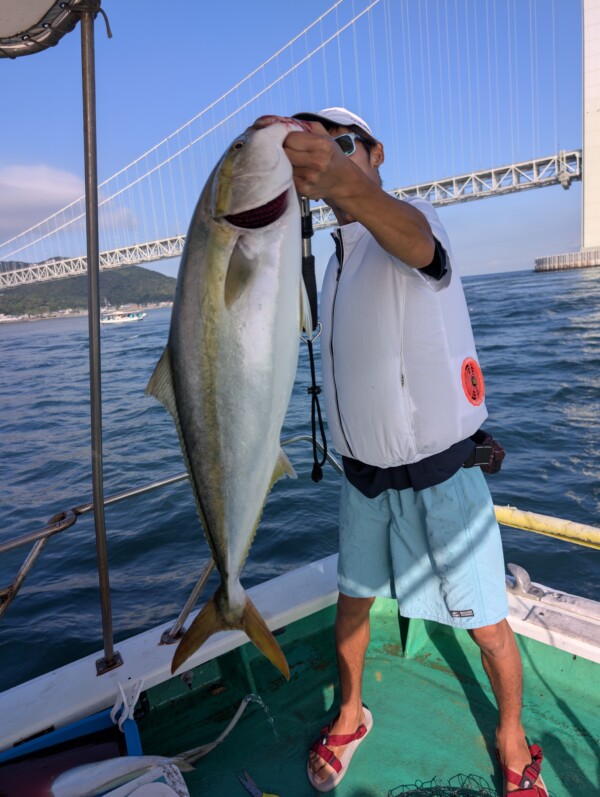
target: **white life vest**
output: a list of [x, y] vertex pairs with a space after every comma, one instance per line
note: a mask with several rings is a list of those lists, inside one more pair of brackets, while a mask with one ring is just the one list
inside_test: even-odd
[[343, 251], [341, 269], [335, 254], [329, 262], [322, 287], [320, 315], [323, 327], [321, 348], [327, 421], [332, 440], [337, 452], [371, 465], [387, 467], [413, 463], [444, 450], [475, 433], [487, 416], [484, 400], [484, 387], [462, 285], [453, 263], [449, 241], [433, 207], [422, 200], [410, 200], [429, 220], [433, 235], [446, 250], [448, 273], [438, 282], [385, 252], [366, 228], [356, 221], [340, 228], [336, 234], [341, 236]]

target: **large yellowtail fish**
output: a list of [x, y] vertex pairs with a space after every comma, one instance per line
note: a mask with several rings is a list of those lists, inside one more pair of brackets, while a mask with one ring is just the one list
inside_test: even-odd
[[203, 528], [222, 582], [178, 644], [172, 664], [172, 673], [214, 632], [240, 628], [289, 680], [289, 669], [285, 657], [263, 619], [241, 586], [240, 575], [271, 487], [282, 474], [296, 475], [280, 444], [280, 434], [295, 378], [301, 327], [312, 329], [308, 302], [301, 277], [301, 227], [299, 202], [293, 183], [291, 165], [282, 147], [289, 131], [306, 129], [297, 120], [270, 117], [273, 121], [262, 128], [251, 127], [232, 142], [207, 181], [192, 218], [179, 271], [168, 342], [146, 389], [164, 404], [174, 419]]

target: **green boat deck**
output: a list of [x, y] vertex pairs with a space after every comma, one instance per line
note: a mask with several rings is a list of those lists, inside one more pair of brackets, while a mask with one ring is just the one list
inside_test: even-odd
[[[138, 719], [145, 754], [173, 755], [214, 740], [224, 731], [244, 697], [251, 693], [261, 696], [269, 713], [257, 702], [249, 702], [240, 721], [218, 747], [197, 762], [195, 772], [184, 773], [191, 797], [243, 797], [246, 793], [236, 775], [246, 769], [263, 791], [286, 797], [304, 797], [315, 793], [306, 776], [307, 749], [323, 725], [336, 714], [338, 684], [333, 635], [334, 606], [294, 623], [277, 636], [291, 667], [291, 681], [287, 683], [250, 643], [196, 669], [188, 686], [179, 677], [148, 691], [143, 703], [146, 713]], [[443, 785], [459, 774], [478, 776], [490, 787], [490, 794], [501, 794], [502, 778], [492, 747], [498, 712], [475, 645], [466, 633], [428, 622], [399, 620], [395, 601], [378, 599], [372, 611], [371, 643], [367, 652], [363, 696], [374, 717], [374, 728], [355, 754], [347, 776], [331, 794], [341, 797], [378, 797], [405, 793], [401, 787], [436, 780]], [[600, 793], [600, 666], [542, 643], [519, 637], [524, 669], [524, 724], [531, 742], [539, 743], [544, 751], [543, 775], [551, 797], [591, 797]]]

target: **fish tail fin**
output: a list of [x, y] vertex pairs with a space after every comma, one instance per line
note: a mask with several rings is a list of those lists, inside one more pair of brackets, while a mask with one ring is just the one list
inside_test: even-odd
[[214, 633], [220, 630], [225, 630], [226, 627], [217, 606], [217, 593], [215, 593], [206, 603], [180, 641], [173, 657], [171, 668], [172, 674]]
[[255, 645], [284, 676], [288, 680], [290, 680], [290, 672], [288, 664], [284, 655], [280, 647], [272, 633], [267, 626], [263, 618], [250, 599], [246, 595], [246, 601], [243, 614], [243, 629], [248, 636]]
[[277, 642], [257, 609], [247, 596], [241, 616], [237, 620], [225, 618], [219, 610], [219, 589], [204, 606], [180, 641], [173, 658], [171, 669], [172, 674], [213, 634], [219, 631], [236, 629], [243, 630], [259, 649], [289, 681], [290, 673], [286, 659]]

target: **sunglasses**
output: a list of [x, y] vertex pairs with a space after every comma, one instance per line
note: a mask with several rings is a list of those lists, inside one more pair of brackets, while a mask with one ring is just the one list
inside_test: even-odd
[[333, 139], [338, 145], [346, 156], [352, 155], [356, 150], [356, 139], [364, 143], [368, 143], [366, 139], [358, 134], [351, 132], [349, 133], [345, 133], [335, 137]]

